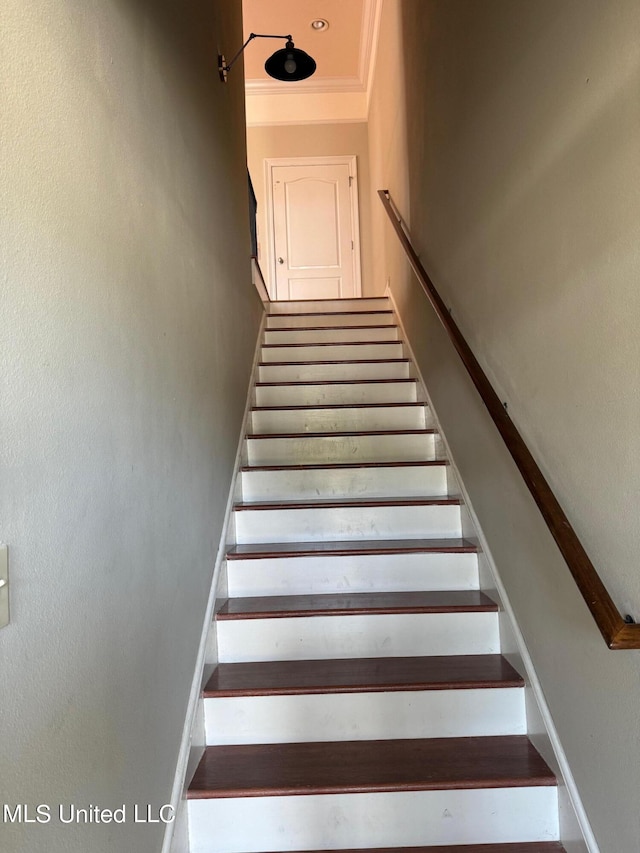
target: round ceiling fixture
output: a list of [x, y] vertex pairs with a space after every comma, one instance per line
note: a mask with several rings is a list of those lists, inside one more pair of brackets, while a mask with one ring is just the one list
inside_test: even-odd
[[319, 18], [312, 21], [310, 25], [312, 29], [316, 32], [321, 32], [327, 30], [329, 26], [328, 20]]

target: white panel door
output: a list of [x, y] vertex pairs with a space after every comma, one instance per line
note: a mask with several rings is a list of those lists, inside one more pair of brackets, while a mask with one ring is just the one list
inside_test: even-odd
[[354, 205], [357, 194], [349, 164], [319, 164], [273, 165], [270, 170], [273, 211], [273, 252], [277, 300], [290, 300], [352, 298], [360, 295], [359, 266], [356, 259], [357, 239]]

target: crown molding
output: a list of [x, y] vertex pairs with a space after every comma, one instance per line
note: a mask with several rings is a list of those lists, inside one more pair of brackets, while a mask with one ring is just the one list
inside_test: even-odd
[[257, 79], [245, 81], [245, 91], [247, 99], [253, 100], [263, 96], [286, 95], [299, 95], [349, 93], [366, 93], [367, 103], [369, 99], [369, 90], [372, 83], [382, 7], [382, 0], [364, 0], [360, 36], [360, 52], [357, 76], [312, 78], [294, 83]]
[[358, 124], [366, 124], [366, 118], [357, 118], [337, 119], [328, 117], [326, 118], [301, 120], [261, 121], [247, 121], [246, 126], [249, 128], [284, 126], [289, 127], [300, 125], [300, 126], [313, 125], [329, 125]]
[[252, 97], [268, 95], [318, 93], [355, 92], [365, 92], [363, 81], [358, 77], [342, 77], [330, 78], [326, 77], [315, 80], [312, 78], [292, 84], [292, 83], [263, 80], [257, 80], [248, 82], [245, 87], [246, 97]]
[[382, 0], [364, 0], [362, 26], [360, 40], [361, 50], [358, 76], [361, 81], [365, 91], [368, 91], [372, 81], [378, 38], [382, 7]]

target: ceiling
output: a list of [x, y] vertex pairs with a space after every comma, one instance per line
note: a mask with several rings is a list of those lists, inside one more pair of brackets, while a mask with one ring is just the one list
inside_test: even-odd
[[[291, 34], [295, 45], [308, 53], [316, 60], [317, 70], [311, 78], [294, 83], [272, 80], [264, 70], [264, 61], [276, 50], [284, 47], [284, 43], [269, 39], [257, 39], [250, 43], [244, 55], [248, 124], [272, 124], [366, 119], [367, 95], [371, 78], [379, 20], [381, 0], [243, 0], [244, 39], [252, 32], [284, 35]], [[324, 31], [315, 31], [311, 26], [311, 21], [324, 18], [330, 26]]]

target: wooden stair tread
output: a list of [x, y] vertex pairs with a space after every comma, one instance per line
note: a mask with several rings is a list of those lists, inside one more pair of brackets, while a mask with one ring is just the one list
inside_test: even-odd
[[234, 503], [234, 511], [273, 511], [282, 509], [295, 510], [348, 508], [410, 507], [423, 506], [458, 506], [462, 503], [458, 496], [437, 496], [435, 497], [377, 498], [324, 498], [309, 500], [289, 500], [242, 502]]
[[565, 848], [558, 842], [552, 841], [550, 842], [516, 842], [444, 846], [379, 848], [337, 849], [326, 851], [315, 850], [309, 851], [298, 851], [294, 853], [566, 853]]
[[404, 342], [401, 340], [390, 340], [374, 341], [331, 341], [309, 342], [296, 342], [272, 344], [263, 343], [261, 348], [283, 348], [288, 347], [292, 348], [309, 347], [323, 347], [346, 346], [379, 346], [399, 345]]
[[374, 614], [442, 613], [463, 612], [494, 612], [499, 608], [494, 601], [479, 590], [431, 590], [429, 591], [344, 593], [248, 597], [237, 597], [224, 600], [216, 614], [219, 620], [353, 615]]
[[254, 387], [271, 387], [294, 386], [327, 385], [343, 385], [366, 384], [417, 383], [417, 379], [409, 377], [399, 377], [401, 378], [383, 379], [346, 379], [324, 380], [298, 380], [271, 382], [257, 381]]
[[339, 431], [331, 432], [307, 432], [285, 433], [248, 433], [245, 438], [250, 439], [296, 438], [308, 437], [337, 437], [342, 436], [347, 437], [370, 436], [395, 435], [421, 435], [438, 434], [437, 428], [421, 428], [419, 429], [378, 430]]
[[[397, 324], [373, 324], [371, 325], [351, 325], [329, 326], [302, 326], [266, 328], [265, 331], [270, 333], [275, 332], [290, 332], [313, 331], [326, 331], [362, 329], [393, 329], [397, 328]], [[272, 316], [289, 316], [287, 315], [269, 315]]]
[[[280, 305], [293, 304], [299, 304], [306, 301], [314, 303], [323, 302], [336, 304], [340, 302], [341, 298], [326, 297], [328, 298], [314, 298], [306, 300], [302, 299], [275, 300], [276, 304]], [[380, 296], [376, 297], [368, 296], [361, 296], [357, 297], [345, 297], [351, 301], [361, 300], [370, 302], [371, 301], [379, 301], [381, 302], [389, 300], [387, 296]], [[269, 316], [279, 315], [275, 312]]]
[[276, 411], [294, 411], [317, 410], [369, 409], [394, 408], [414, 408], [421, 407], [426, 408], [428, 404], [423, 402], [382, 402], [380, 403], [352, 403], [330, 404], [288, 405], [254, 406], [251, 410], [253, 412]]
[[269, 314], [268, 318], [278, 317], [319, 316], [334, 316], [365, 315], [375, 315], [382, 314], [389, 315], [394, 312], [389, 309], [375, 309], [360, 311], [352, 311], [330, 312], [314, 311], [304, 312], [300, 311], [294, 312], [286, 312]]
[[376, 462], [359, 462], [325, 463], [280, 465], [261, 465], [245, 466], [240, 469], [244, 472], [319, 470], [373, 468], [410, 467], [428, 467], [449, 466], [449, 461], [445, 459], [435, 459], [435, 460]]
[[349, 359], [327, 360], [309, 360], [276, 362], [259, 362], [257, 367], [267, 367], [280, 366], [287, 367], [294, 366], [323, 365], [380, 364], [378, 365], [387, 364], [410, 363], [410, 359], [406, 358], [385, 358], [381, 359]]
[[310, 556], [340, 556], [418, 553], [477, 553], [477, 545], [468, 539], [453, 538], [437, 538], [386, 540], [382, 539], [368, 540], [270, 543], [248, 544], [240, 544], [230, 547], [226, 555], [227, 560], [263, 559]]
[[326, 693], [340, 693], [523, 687], [525, 681], [501, 655], [466, 655], [460, 656], [397, 657], [234, 663], [218, 664], [204, 690], [205, 698], [222, 697], [273, 695], [299, 695]]
[[275, 796], [298, 795], [536, 786], [549, 786], [557, 784], [553, 773], [525, 736], [514, 736], [297, 743], [221, 746], [207, 747], [189, 788], [188, 798]]

